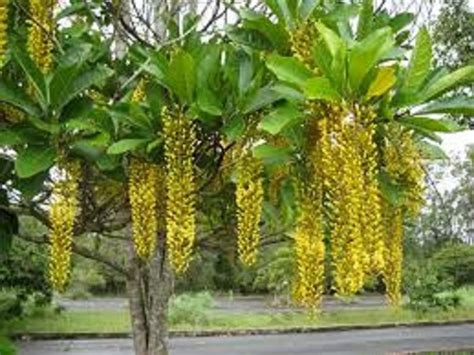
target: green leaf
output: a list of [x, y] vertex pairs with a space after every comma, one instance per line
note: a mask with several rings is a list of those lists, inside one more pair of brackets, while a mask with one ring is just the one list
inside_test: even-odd
[[380, 96], [384, 94], [393, 87], [397, 79], [395, 73], [395, 68], [391, 67], [381, 67], [378, 71], [376, 77], [370, 86], [367, 93], [367, 97], [370, 98]]
[[428, 131], [435, 132], [446, 132], [444, 133], [453, 132], [458, 132], [462, 128], [453, 121], [442, 119], [435, 119], [424, 117], [411, 117], [403, 120], [402, 123], [407, 124], [411, 126], [420, 128]]
[[40, 101], [42, 107], [45, 108], [48, 106], [49, 97], [45, 78], [44, 76], [30, 57], [27, 51], [22, 48], [19, 48], [15, 43], [11, 46], [15, 58], [25, 74], [29, 80], [29, 82], [34, 89], [35, 94]]
[[400, 90], [401, 94], [409, 95], [417, 92], [425, 80], [431, 67], [432, 55], [432, 48], [431, 39], [427, 29], [423, 26], [417, 37], [415, 46], [405, 77], [403, 84]]
[[333, 59], [334, 58], [337, 57], [340, 52], [345, 50], [346, 45], [344, 41], [338, 36], [338, 34], [321, 23], [317, 23], [316, 26]]
[[474, 81], [474, 65], [470, 65], [459, 69], [451, 73], [441, 77], [426, 88], [421, 95], [423, 102], [428, 101], [437, 97], [448, 91], [452, 90], [461, 85], [470, 83]]
[[421, 152], [424, 159], [437, 160], [444, 160], [449, 159], [448, 157], [442, 148], [438, 145], [432, 144], [428, 142], [424, 141], [419, 141], [418, 146]]
[[23, 199], [27, 200], [31, 200], [40, 193], [43, 189], [45, 181], [49, 175], [49, 171], [45, 171], [31, 177], [23, 179], [18, 179], [15, 184], [15, 186], [21, 193]]
[[327, 78], [319, 77], [315, 77], [307, 80], [304, 86], [304, 91], [305, 95], [308, 99], [319, 100], [323, 100], [331, 102], [335, 102], [339, 100], [340, 96], [331, 83]]
[[394, 41], [391, 29], [389, 28], [382, 28], [370, 34], [362, 41], [355, 44], [349, 54], [348, 72], [350, 85], [353, 90], [357, 91], [367, 75], [373, 68], [394, 46]]
[[199, 109], [214, 116], [218, 116], [222, 115], [222, 104], [214, 93], [210, 90], [206, 88], [201, 88], [197, 94], [197, 104]]
[[21, 88], [9, 84], [2, 80], [0, 83], [0, 102], [4, 102], [9, 104], [30, 115], [35, 116], [41, 116], [41, 111], [29, 97], [24, 92]]
[[53, 148], [46, 146], [30, 146], [24, 150], [19, 152], [17, 157], [15, 161], [15, 168], [17, 175], [21, 178], [28, 178], [33, 176], [41, 172], [48, 170], [55, 162], [56, 154]]
[[428, 105], [421, 110], [420, 114], [433, 113], [441, 113], [458, 115], [459, 114], [474, 116], [474, 97], [454, 97], [434, 102]]
[[[101, 84], [113, 74], [112, 70], [105, 66], [97, 66], [95, 68], [80, 74], [72, 80], [63, 78], [61, 76], [61, 70], [53, 77], [50, 88], [51, 88], [51, 104], [56, 110], [60, 111], [66, 105], [80, 94], [92, 87]], [[71, 73], [74, 73], [74, 69], [70, 69]]]
[[121, 154], [126, 152], [135, 150], [144, 146], [149, 142], [149, 139], [123, 139], [113, 144], [108, 148], [107, 153], [112, 155]]
[[283, 97], [290, 101], [303, 101], [305, 100], [305, 96], [299, 91], [295, 88], [289, 84], [281, 83], [279, 83], [272, 86], [272, 90]]
[[188, 52], [180, 51], [174, 55], [170, 63], [167, 79], [168, 84], [183, 104], [190, 104], [193, 102], [194, 92], [196, 84], [196, 69], [193, 57]]
[[229, 140], [234, 140], [240, 136], [245, 130], [245, 122], [242, 118], [241, 116], [235, 116], [227, 122], [225, 124], [222, 130]]
[[292, 57], [285, 57], [275, 54], [268, 56], [266, 64], [270, 71], [274, 73], [279, 80], [294, 84], [300, 87], [302, 87], [306, 81], [314, 75], [304, 64], [300, 62], [296, 59]]
[[284, 27], [278, 24], [274, 23], [266, 16], [262, 14], [246, 9], [242, 9], [240, 13], [241, 17], [243, 21], [242, 26], [245, 28], [257, 31], [266, 37], [278, 51], [283, 51], [286, 47], [288, 43], [289, 37], [287, 32]]
[[319, 22], [316, 26], [324, 42], [316, 42], [313, 49], [313, 55], [315, 62], [325, 75], [328, 78], [332, 81], [334, 87], [341, 92], [345, 89], [347, 65], [346, 66], [347, 56], [347, 49], [346, 42], [333, 31]]
[[365, 38], [371, 31], [373, 26], [374, 18], [374, 0], [363, 0], [362, 5], [360, 11], [360, 15], [358, 20], [357, 37], [358, 40]]
[[257, 146], [252, 149], [253, 156], [258, 159], [261, 159], [265, 164], [269, 165], [278, 164], [282, 164], [288, 162], [291, 158], [291, 148], [286, 148], [273, 146], [269, 144], [263, 144]]
[[263, 119], [259, 124], [258, 128], [267, 132], [273, 135], [277, 134], [283, 129], [290, 124], [295, 122], [301, 119], [302, 115], [296, 106], [288, 103], [277, 108], [269, 114], [263, 118]]
[[13, 130], [3, 129], [5, 130], [0, 131], [0, 146], [13, 146], [15, 145], [24, 143], [24, 138], [18, 133]]
[[411, 23], [414, 19], [414, 14], [409, 12], [404, 12], [398, 14], [391, 19], [389, 23], [390, 27], [392, 28], [394, 33], [398, 32], [403, 29]]
[[243, 113], [247, 114], [258, 110], [266, 107], [283, 98], [283, 95], [273, 90], [273, 87], [267, 86], [260, 89], [253, 95], [247, 99], [243, 108]]

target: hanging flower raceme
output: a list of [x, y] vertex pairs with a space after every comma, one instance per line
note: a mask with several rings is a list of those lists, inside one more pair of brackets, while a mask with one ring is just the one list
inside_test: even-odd
[[394, 123], [387, 126], [387, 136], [384, 148], [384, 158], [385, 168], [391, 179], [404, 188], [403, 199], [402, 203], [410, 217], [416, 217], [424, 203], [424, 179], [425, 175], [422, 162], [421, 154], [414, 141], [413, 133], [401, 127], [400, 125]]
[[402, 274], [403, 252], [403, 236], [404, 232], [403, 227], [403, 213], [400, 207], [387, 206], [384, 208], [385, 230], [385, 263], [383, 273], [383, 278], [386, 290], [386, 296], [390, 304], [394, 306], [399, 306], [401, 303], [401, 288]]
[[357, 139], [357, 127], [353, 113], [345, 107], [337, 105], [321, 105], [314, 108], [316, 116], [323, 116], [319, 120], [319, 137], [321, 149], [321, 158], [314, 161], [313, 165], [318, 166], [322, 170], [321, 175], [323, 182], [326, 204], [328, 212], [331, 240], [331, 254], [333, 277], [333, 287], [339, 296], [347, 297], [351, 296], [362, 288], [367, 255], [364, 249], [360, 212], [363, 204], [364, 186], [364, 176], [363, 165]]
[[157, 201], [160, 197], [158, 194], [158, 186], [163, 183], [163, 175], [157, 165], [135, 158], [130, 161], [129, 170], [129, 196], [131, 208], [132, 226], [133, 241], [137, 255], [144, 260], [146, 260], [153, 256], [156, 249], [157, 234], [158, 230]]
[[52, 53], [54, 47], [53, 40], [55, 26], [54, 19], [54, 11], [57, 1], [58, 0], [30, 0], [29, 12], [33, 18], [29, 20], [28, 37], [28, 51], [31, 57], [42, 72], [46, 73], [50, 71], [53, 62]]
[[291, 50], [294, 57], [306, 65], [309, 69], [314, 69], [313, 48], [314, 43], [317, 38], [318, 34], [317, 29], [314, 22], [308, 21], [300, 26], [294, 31], [292, 31], [290, 36]]
[[196, 212], [196, 187], [193, 163], [193, 156], [196, 143], [196, 137], [192, 121], [182, 112], [177, 108], [170, 109], [165, 107], [162, 114], [163, 126], [163, 132], [165, 140], [166, 175], [167, 198], [166, 205], [167, 245], [170, 262], [176, 272], [181, 273], [188, 269], [195, 240], [196, 226], [195, 216]]
[[249, 153], [245, 153], [238, 163], [237, 174], [238, 174], [236, 190], [237, 218], [237, 238], [238, 254], [241, 262], [247, 266], [253, 265], [256, 261], [260, 239], [260, 225], [264, 194], [263, 189], [262, 166], [261, 162], [254, 158]]
[[356, 123], [359, 127], [356, 133], [363, 167], [364, 181], [364, 188], [363, 201], [360, 212], [362, 232], [364, 243], [364, 247], [367, 253], [367, 262], [366, 269], [368, 274], [376, 275], [383, 271], [384, 267], [384, 250], [385, 250], [381, 192], [377, 176], [379, 161], [377, 147], [374, 139], [375, 133], [375, 122], [376, 115], [372, 108], [363, 106], [355, 105], [354, 110]]
[[60, 292], [63, 292], [70, 276], [70, 270], [72, 246], [72, 242], [74, 231], [74, 224], [78, 210], [78, 195], [80, 175], [80, 163], [77, 161], [68, 161], [60, 164], [60, 169], [62, 176], [60, 180], [54, 184], [51, 207], [50, 206], [49, 218], [51, 226], [50, 237], [49, 279], [54, 289]]
[[293, 296], [296, 302], [305, 307], [317, 309], [321, 302], [324, 290], [325, 262], [325, 248], [322, 215], [322, 188], [321, 181], [314, 181], [312, 177], [308, 177], [304, 182], [299, 182], [298, 192], [299, 196], [298, 201], [299, 216], [298, 217], [294, 234], [294, 243], [296, 258], [296, 278], [293, 290]]
[[8, 12], [9, 0], [0, 0], [0, 67], [1, 69], [5, 61], [7, 49], [8, 39]]
[[405, 215], [412, 218], [419, 213], [424, 201], [424, 172], [420, 153], [415, 144], [412, 133], [394, 122], [386, 126], [386, 138], [383, 150], [384, 166], [388, 175], [395, 183], [403, 188], [402, 198], [396, 206], [386, 204], [385, 229], [386, 261], [383, 274], [388, 301], [395, 306], [399, 306], [401, 299], [401, 282], [403, 255], [403, 224]]

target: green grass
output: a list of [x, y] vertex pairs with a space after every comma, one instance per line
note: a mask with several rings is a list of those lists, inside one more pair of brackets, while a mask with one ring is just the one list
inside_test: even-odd
[[[221, 330], [259, 328], [312, 327], [323, 327], [343, 325], [371, 325], [391, 323], [412, 323], [430, 321], [474, 320], [474, 286], [454, 291], [461, 296], [461, 307], [447, 311], [435, 310], [424, 313], [419, 313], [405, 308], [397, 309], [384, 308], [357, 310], [346, 310], [327, 312], [314, 316], [300, 312], [283, 313], [276, 311], [272, 313], [232, 313], [208, 310], [204, 306], [197, 321], [181, 318], [181, 323], [171, 324], [171, 330], [192, 330], [205, 329]], [[43, 310], [26, 319], [11, 321], [2, 332], [9, 334], [29, 332], [36, 333], [44, 332], [51, 333], [98, 333], [105, 332], [109, 333], [130, 331], [130, 318], [127, 310], [109, 311], [80, 311], [57, 313], [50, 310]]]
[[[212, 312], [205, 324], [187, 325], [183, 324], [173, 325], [172, 330], [220, 329], [273, 328], [291, 327], [322, 326], [376, 324], [404, 322], [437, 321], [474, 319], [474, 308], [463, 307], [449, 311], [436, 311], [421, 315], [405, 309], [395, 310], [389, 309], [355, 310], [324, 313], [316, 317], [301, 313], [281, 313], [269, 314], [249, 313], [227, 314]], [[130, 332], [129, 314], [124, 311], [110, 312], [103, 312], [76, 311], [31, 318], [10, 323], [8, 329], [9, 333], [28, 332], [43, 332], [66, 333], [88, 332], [92, 333], [103, 332]]]
[[0, 354], [3, 355], [13, 355], [17, 354], [17, 351], [15, 347], [11, 341], [5, 337], [1, 336], [0, 337]]

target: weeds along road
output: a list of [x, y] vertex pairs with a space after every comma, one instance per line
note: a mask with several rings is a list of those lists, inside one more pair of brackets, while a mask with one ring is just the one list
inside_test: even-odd
[[[402, 353], [420, 351], [450, 350], [459, 349], [466, 350], [465, 354], [474, 354], [474, 323], [465, 325], [426, 327], [406, 327], [371, 330], [361, 330], [317, 333], [307, 334], [290, 334], [259, 336], [214, 337], [188, 338], [175, 338], [171, 340], [171, 348], [170, 355], [282, 355], [296, 354], [300, 355], [331, 354], [357, 354], [366, 355], [373, 354]], [[20, 355], [133, 355], [131, 339], [112, 339], [110, 340], [50, 341], [42, 341], [26, 343], [20, 343]]]

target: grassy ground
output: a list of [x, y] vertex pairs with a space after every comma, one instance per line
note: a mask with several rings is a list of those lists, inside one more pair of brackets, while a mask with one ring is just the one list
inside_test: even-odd
[[[403, 308], [399, 309], [381, 308], [358, 310], [345, 310], [325, 312], [316, 316], [301, 312], [285, 313], [275, 311], [275, 313], [231, 313], [220, 311], [214, 311], [202, 305], [206, 300], [188, 304], [180, 310], [181, 317], [171, 317], [171, 329], [178, 330], [218, 329], [223, 330], [236, 329], [302, 327], [308, 326], [317, 327], [322, 327], [342, 325], [370, 325], [390, 323], [412, 323], [428, 321], [444, 321], [474, 319], [474, 287], [457, 290], [456, 292], [461, 296], [462, 303], [460, 307], [447, 311], [435, 310], [422, 314]], [[71, 311], [58, 314], [46, 308], [25, 319], [12, 321], [5, 326], [2, 332], [7, 334], [29, 332], [77, 333], [124, 332], [130, 332], [130, 319], [127, 310], [93, 311]]]
[[[474, 319], [474, 308], [465, 306], [451, 311], [434, 311], [421, 315], [405, 309], [396, 310], [388, 309], [360, 310], [345, 311], [324, 313], [316, 317], [312, 317], [301, 313], [294, 313], [256, 314], [252, 313], [230, 314], [211, 312], [206, 319], [194, 325], [186, 324], [176, 324], [171, 326], [173, 330], [214, 329], [276, 328], [289, 327], [320, 326], [382, 324], [386, 323], [432, 321], [440, 321]], [[83, 311], [65, 312], [61, 314], [48, 314], [10, 323], [7, 330], [9, 333], [28, 332], [53, 332], [64, 333], [87, 332], [93, 333], [102, 332], [128, 332], [130, 328], [129, 315], [124, 311], [93, 312]]]

